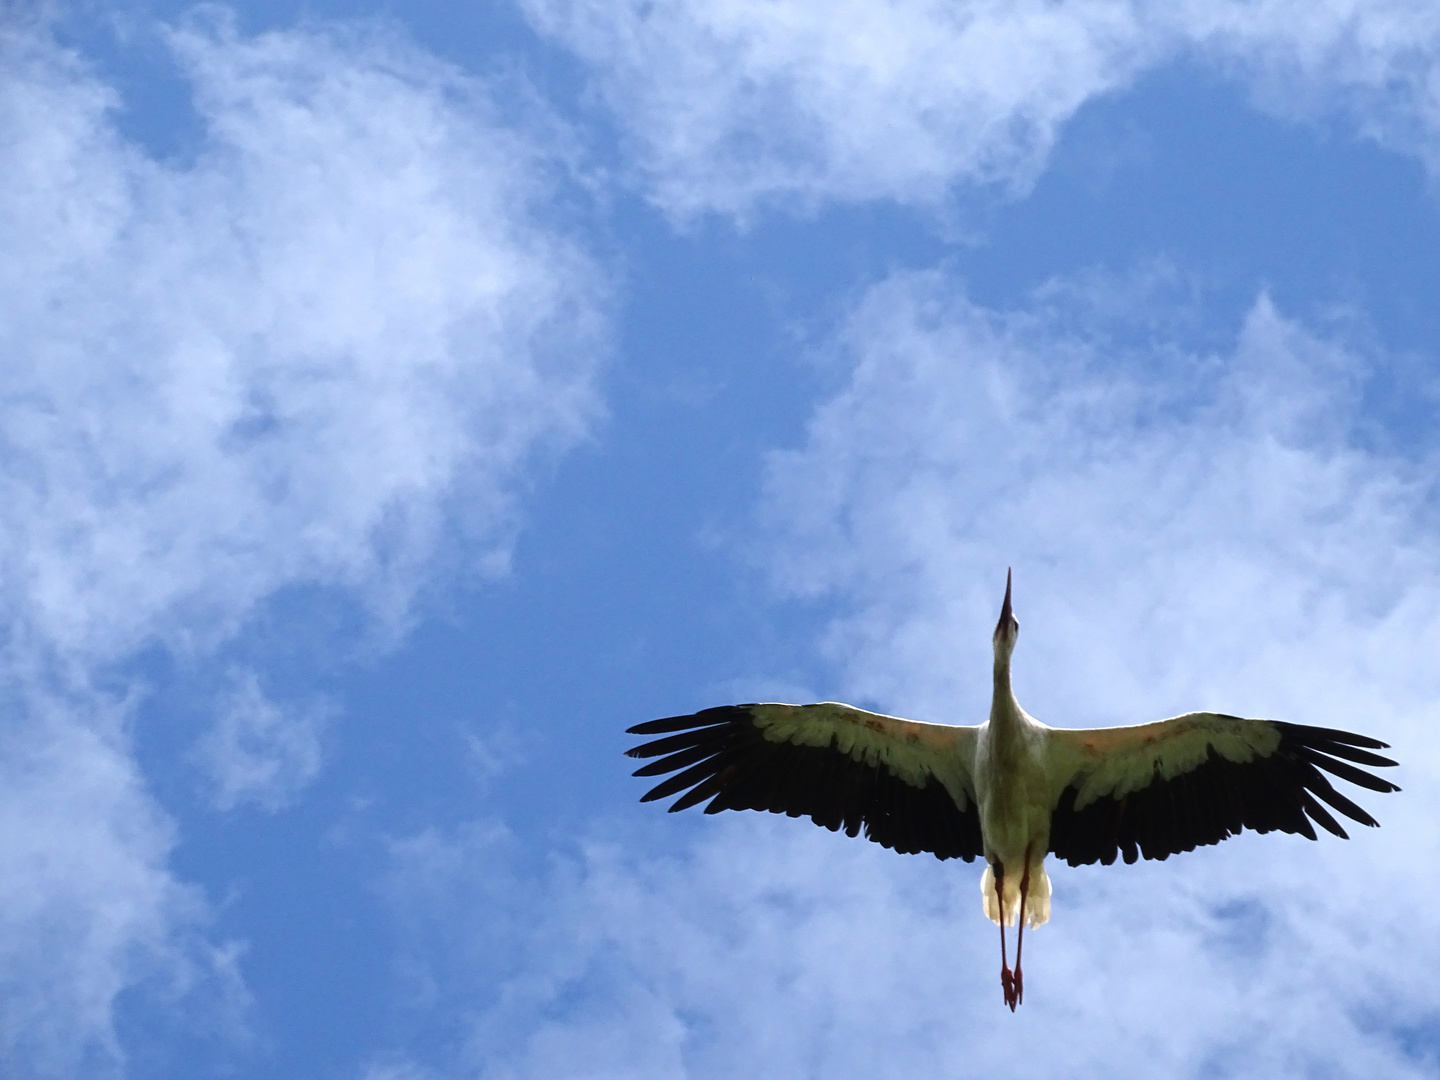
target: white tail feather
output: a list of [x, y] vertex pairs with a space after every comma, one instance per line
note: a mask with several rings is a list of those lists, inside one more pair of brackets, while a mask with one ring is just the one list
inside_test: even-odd
[[[1042, 863], [1031, 866], [1026, 904], [1026, 924], [1028, 928], [1038, 927], [1049, 921], [1051, 904], [1051, 883]], [[1020, 873], [1006, 874], [1003, 887], [1004, 925], [1015, 926], [1020, 906]], [[984, 914], [993, 922], [1000, 924], [1001, 920], [996, 898], [995, 881], [992, 866], [987, 863], [982, 878], [981, 885]]]

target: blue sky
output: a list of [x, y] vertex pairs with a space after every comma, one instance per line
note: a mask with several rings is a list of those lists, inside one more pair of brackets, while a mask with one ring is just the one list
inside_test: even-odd
[[[1440, 400], [1440, 13], [1411, 0], [988, 4], [519, 0], [493, 4], [11, 4], [0, 18], [0, 450], [4, 721], [0, 748], [0, 1054], [6, 1076], [449, 1078], [1039, 1076], [1429, 1076], [1440, 1063], [1435, 887], [1440, 545], [1434, 416]], [[621, 755], [630, 723], [731, 701], [837, 699], [926, 720], [977, 724], [987, 710], [989, 633], [1011, 565], [1022, 620], [1016, 691], [1029, 712], [1057, 726], [1138, 723], [1201, 707], [1362, 730], [1395, 744], [1403, 795], [1365, 800], [1384, 825], [1344, 843], [1251, 835], [1159, 864], [1055, 870], [1054, 918], [1026, 948], [1027, 1002], [1004, 1011], [975, 866], [908, 857], [770, 815], [663, 815]]]

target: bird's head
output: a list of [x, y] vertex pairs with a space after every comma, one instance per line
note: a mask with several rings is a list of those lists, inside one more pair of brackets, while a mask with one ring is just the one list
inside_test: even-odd
[[996, 627], [993, 638], [997, 660], [1003, 656], [1007, 661], [1018, 637], [1019, 623], [1012, 610], [1011, 573], [1007, 569], [1007, 584], [999, 620]]

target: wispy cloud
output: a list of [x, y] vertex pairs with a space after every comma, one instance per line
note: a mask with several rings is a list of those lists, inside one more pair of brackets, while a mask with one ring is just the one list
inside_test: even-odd
[[[276, 591], [297, 584], [344, 590], [390, 630], [398, 629], [438, 559], [458, 568], [461, 537], [471, 573], [503, 569], [530, 466], [581, 439], [598, 410], [593, 378], [602, 347], [604, 290], [588, 258], [540, 208], [556, 182], [557, 129], [503, 115], [490, 85], [463, 77], [380, 32], [310, 30], [243, 38], [216, 12], [172, 30], [169, 40], [189, 79], [205, 135], [193, 164], [157, 163], [115, 130], [116, 96], [78, 60], [41, 36], [9, 30], [0, 42], [0, 250], [0, 520], [5, 673], [13, 708], [0, 765], [8, 820], [0, 935], [6, 991], [0, 998], [0, 1055], [9, 1060], [115, 1059], [108, 1008], [144, 959], [175, 949], [198, 906], [165, 868], [172, 832], [146, 796], [123, 733], [133, 712], [127, 700], [100, 690], [114, 664], [156, 644], [201, 662]], [[311, 719], [296, 727], [243, 687], [214, 734], [221, 800], [282, 801], [319, 766]]]
[[887, 4], [746, 0], [724, 4], [524, 0], [532, 23], [588, 63], [594, 84], [628, 138], [636, 177], [657, 205], [681, 220], [709, 211], [745, 217], [775, 202], [810, 209], [827, 202], [885, 198], [934, 207], [958, 184], [1023, 193], [1042, 169], [1061, 127], [1083, 104], [1128, 86], [1138, 74], [1182, 55], [1237, 76], [1268, 108], [1290, 117], [1346, 116], [1367, 136], [1422, 158], [1433, 171], [1440, 162], [1440, 101], [1434, 88], [1440, 51], [1440, 17], [1422, 0], [1297, 4], [1287, 0], [1169, 5], [1123, 0], [940, 4], [919, 0]]
[[[983, 656], [1003, 569], [1013, 563], [1026, 625], [1026, 656], [1048, 676], [1032, 692], [1047, 696], [1034, 707], [1081, 724], [1131, 715], [1163, 685], [1166, 707], [1209, 704], [1220, 675], [1257, 695], [1234, 706], [1269, 711], [1319, 708], [1334, 720], [1338, 702], [1321, 687], [1330, 678], [1390, 686], [1417, 670], [1409, 645], [1390, 658], [1354, 645], [1413, 628], [1436, 611], [1433, 483], [1429, 467], [1365, 448], [1362, 404], [1371, 359], [1346, 343], [1343, 325], [1319, 333], [1281, 315], [1264, 295], [1254, 303], [1228, 356], [1192, 351], [1166, 326], [1147, 325], [1146, 311], [1169, 300], [1131, 292], [1125, 305], [1107, 306], [1102, 285], [1055, 287], [1029, 310], [997, 313], [968, 302], [959, 283], [939, 273], [894, 278], [871, 292], [842, 333], [841, 351], [854, 366], [848, 387], [816, 411], [805, 448], [773, 459], [768, 513], [782, 537], [776, 584], [800, 594], [836, 592], [855, 613], [835, 623], [833, 644], [852, 676], [851, 692], [929, 710], [980, 712], [989, 689], [917, 674], [956, 669], [964, 653]], [[1344, 671], [1289, 660], [1324, 638], [1325, 650], [1351, 654]], [[1081, 664], [1065, 657], [1076, 637], [1093, 642]], [[906, 687], [931, 687], [938, 695], [922, 700]], [[1137, 318], [1114, 321], [1129, 305]]]
[[358, 587], [377, 610], [398, 613], [447, 523], [439, 494], [464, 487], [466, 523], [499, 559], [509, 536], [511, 478], [537, 448], [574, 441], [592, 415], [596, 280], [578, 251], [532, 218], [544, 181], [537, 150], [515, 133], [485, 124], [483, 89], [385, 44], [279, 34], [248, 41], [191, 27], [174, 35], [212, 139], [195, 167], [177, 172], [145, 159], [115, 136], [105, 113], [105, 91], [52, 54], [33, 58], [18, 93], [40, 98], [35, 109], [15, 109], [9, 140], [28, 170], [10, 176], [5, 227], [11, 252], [7, 298], [8, 408], [5, 442], [12, 576], [6, 585], [45, 639], [86, 655], [107, 656], [133, 648], [141, 637], [227, 633], [258, 599], [295, 580]]
[[308, 703], [300, 706], [279, 704], [265, 695], [254, 672], [234, 673], [230, 690], [218, 703], [219, 711], [212, 728], [198, 740], [195, 756], [213, 784], [212, 798], [217, 809], [228, 810], [249, 802], [272, 812], [287, 806], [319, 772], [322, 762], [322, 734], [335, 709], [326, 703]]
[[[115, 997], [128, 983], [159, 976], [170, 986], [207, 975], [205, 950], [191, 939], [201, 908], [200, 898], [173, 879], [164, 867], [173, 832], [151, 802], [118, 734], [117, 707], [84, 699], [62, 698], [32, 692], [7, 695], [7, 724], [0, 751], [0, 844], [7, 870], [0, 880], [0, 1032], [7, 1067], [34, 1076], [104, 1075], [119, 1053], [111, 1033], [110, 1010]], [[229, 972], [214, 968], [207, 974], [224, 980]]]
[[[1020, 700], [1041, 719], [1064, 725], [1140, 722], [1203, 706], [1367, 730], [1397, 743], [1404, 794], [1367, 797], [1385, 827], [1328, 843], [1254, 835], [1157, 864], [1056, 870], [1056, 919], [1026, 942], [1027, 1003], [1014, 1017], [1001, 1007], [995, 929], [981, 917], [977, 866], [905, 858], [783, 818], [732, 814], [695, 823], [705, 836], [678, 856], [595, 843], [556, 861], [542, 885], [515, 871], [523, 859], [490, 829], [428, 835], [396, 849], [396, 904], [412, 922], [450, 935], [485, 974], [444, 968], [473, 1030], [467, 1069], [498, 1077], [585, 1075], [692, 1076], [1135, 1075], [1427, 1075], [1437, 1048], [1413, 1034], [1436, 1021], [1425, 980], [1440, 958], [1440, 922], [1421, 905], [1440, 846], [1433, 783], [1440, 761], [1429, 745], [1439, 696], [1431, 649], [1440, 629], [1432, 470], [1365, 448], [1360, 420], [1367, 373], [1385, 360], [1355, 347], [1345, 326], [1304, 326], [1260, 296], [1222, 353], [1193, 350], [1161, 286], [1127, 284], [1129, 303], [1106, 303], [1114, 285], [1058, 283], [1022, 311], [990, 311], [967, 300], [959, 282], [939, 273], [895, 276], [865, 297], [834, 344], [850, 382], [815, 412], [805, 446], [773, 458], [768, 511], [777, 587], [836, 606], [828, 646], [845, 693], [892, 711], [948, 722], [978, 723], [988, 708], [988, 646], [1006, 565], [1014, 565], [1022, 634], [1016, 670]], [[462, 913], [515, 911], [503, 952], [476, 945], [497, 932]]]
[[1332, 0], [1311, 5], [1287, 0], [1231, 0], [1225, 4], [1201, 1], [1179, 7], [1176, 20], [1182, 34], [1219, 65], [1244, 81], [1264, 108], [1284, 117], [1313, 120], [1336, 116], [1346, 119], [1363, 136], [1399, 152], [1417, 156], [1433, 176], [1440, 172], [1440, 92], [1437, 88], [1437, 67], [1440, 63], [1440, 14], [1434, 6], [1413, 0], [1388, 0], [1378, 3]]
[[631, 138], [639, 172], [658, 205], [680, 218], [711, 210], [745, 216], [759, 203], [780, 200], [811, 207], [825, 200], [886, 197], [935, 203], [958, 181], [1023, 189], [1041, 169], [1059, 126], [1087, 99], [1122, 84], [1147, 60], [1148, 41], [1132, 5], [1114, 0], [963, 7], [922, 2], [880, 5], [863, 3], [601, 4], [580, 0], [525, 0], [532, 22], [590, 63], [598, 90]]

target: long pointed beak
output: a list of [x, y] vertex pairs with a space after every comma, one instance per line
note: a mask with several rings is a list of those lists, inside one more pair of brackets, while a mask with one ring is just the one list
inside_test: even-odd
[[1005, 626], [1012, 616], [1011, 589], [1011, 570], [1007, 567], [1007, 579], [1006, 590], [999, 619], [997, 623], [996, 633], [999, 633], [1001, 628]]

